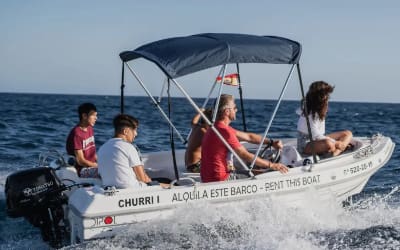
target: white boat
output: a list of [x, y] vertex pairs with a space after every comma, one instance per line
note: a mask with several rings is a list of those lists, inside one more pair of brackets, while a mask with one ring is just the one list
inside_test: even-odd
[[[6, 182], [7, 212], [12, 217], [25, 216], [32, 224], [40, 227], [45, 240], [49, 240], [53, 246], [64, 245], [63, 236], [68, 235], [68, 243], [77, 243], [92, 239], [112, 236], [127, 225], [168, 216], [174, 212], [174, 208], [190, 203], [207, 202], [214, 204], [232, 202], [244, 199], [268, 199], [272, 201], [278, 200], [294, 206], [301, 206], [311, 193], [319, 201], [334, 200], [341, 202], [362, 191], [371, 176], [388, 162], [391, 156], [395, 145], [389, 137], [378, 134], [370, 138], [364, 137], [352, 138], [354, 147], [335, 157], [309, 156], [301, 156], [296, 152], [296, 138], [283, 139], [284, 148], [280, 155], [272, 151], [264, 156], [293, 166], [286, 175], [271, 170], [254, 176], [253, 172], [254, 162], [246, 164], [231, 150], [235, 158], [235, 164], [249, 177], [223, 182], [202, 183], [199, 174], [187, 172], [184, 165], [184, 150], [174, 148], [173, 142], [171, 151], [165, 151], [142, 154], [146, 170], [153, 179], [163, 180], [171, 183], [171, 188], [165, 190], [159, 186], [150, 186], [139, 189], [127, 189], [103, 188], [100, 179], [79, 178], [74, 169], [62, 156], [48, 166], [16, 172], [8, 177]], [[167, 76], [167, 84], [159, 88], [175, 86], [188, 100], [188, 104], [193, 106], [195, 111], [200, 112], [199, 108], [176, 78], [215, 66], [222, 66], [216, 79], [224, 79], [227, 65], [234, 64], [239, 72], [239, 63], [269, 63], [291, 65], [289, 73], [271, 118], [262, 137], [267, 136], [293, 71], [296, 67], [303, 96], [304, 96], [299, 63], [301, 51], [300, 43], [279, 37], [245, 35], [239, 34], [201, 34], [192, 36], [167, 39], [145, 45], [133, 51], [122, 52], [120, 56], [123, 62], [123, 69], [127, 67], [146, 92], [170, 126], [173, 135], [185, 142], [183, 137], [128, 62], [138, 58], [143, 58], [155, 63]], [[203, 106], [206, 105], [215, 89], [218, 97], [224, 86], [216, 80]], [[262, 145], [243, 144], [258, 156], [263, 151]], [[121, 92], [121, 111], [123, 114], [123, 91]], [[123, 70], [121, 89], [125, 86]], [[239, 77], [238, 87], [242, 88]], [[205, 115], [203, 118], [212, 125]], [[217, 129], [210, 127], [218, 134]]]

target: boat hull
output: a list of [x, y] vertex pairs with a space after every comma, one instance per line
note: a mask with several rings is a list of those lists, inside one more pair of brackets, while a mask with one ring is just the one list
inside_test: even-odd
[[[108, 192], [98, 186], [77, 189], [70, 194], [69, 201], [69, 217], [71, 228], [71, 239], [73, 243], [95, 238], [115, 235], [120, 229], [129, 224], [165, 217], [171, 215], [176, 207], [190, 203], [207, 202], [214, 204], [232, 202], [245, 199], [266, 199], [272, 202], [276, 201], [283, 202], [289, 206], [301, 206], [311, 198], [318, 202], [333, 200], [340, 202], [351, 196], [361, 192], [371, 176], [383, 166], [389, 160], [394, 148], [394, 144], [389, 137], [377, 136], [371, 139], [359, 137], [360, 147], [353, 152], [344, 154], [337, 157], [320, 160], [317, 164], [302, 166], [290, 169], [289, 174], [282, 174], [278, 172], [270, 172], [258, 175], [252, 178], [240, 179], [232, 181], [205, 183], [198, 182], [198, 174], [181, 173], [186, 184], [174, 186], [170, 189], [164, 189], [159, 186], [150, 186], [138, 190], [130, 189], [125, 189]], [[172, 174], [163, 172], [161, 167], [157, 169], [156, 164], [166, 163], [165, 158], [168, 152], [160, 152], [155, 154], [148, 154], [144, 156], [153, 178], [163, 174]], [[183, 171], [183, 165], [178, 168]], [[183, 153], [178, 151], [178, 155]]]

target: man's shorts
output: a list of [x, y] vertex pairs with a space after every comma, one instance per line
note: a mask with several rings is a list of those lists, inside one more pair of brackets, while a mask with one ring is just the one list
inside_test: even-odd
[[194, 173], [198, 173], [200, 172], [201, 162], [202, 161], [198, 161], [197, 163], [189, 165], [190, 166], [186, 166], [187, 171]]
[[309, 135], [298, 131], [297, 138], [297, 148], [298, 152], [303, 153], [307, 144], [310, 142]]

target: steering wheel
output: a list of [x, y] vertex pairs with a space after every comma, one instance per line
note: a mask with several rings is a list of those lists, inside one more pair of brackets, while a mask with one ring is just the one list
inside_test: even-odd
[[273, 163], [275, 163], [279, 162], [280, 158], [281, 150], [277, 150], [273, 149], [272, 145], [270, 144], [268, 144], [262, 149], [258, 155], [261, 158], [266, 159]]

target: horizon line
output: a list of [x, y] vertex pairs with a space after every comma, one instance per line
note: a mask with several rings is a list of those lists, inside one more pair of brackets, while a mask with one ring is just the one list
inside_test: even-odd
[[[68, 93], [64, 93], [36, 92], [0, 92], [0, 94], [22, 94], [43, 95], [74, 95], [78, 96], [82, 95], [89, 96], [114, 96], [118, 97], [121, 95], [113, 94], [86, 94]], [[400, 102], [389, 102], [367, 101], [360, 101], [336, 100], [332, 100], [329, 102], [338, 103], [361, 103], [382, 104], [400, 104]], [[250, 97], [247, 98], [247, 100], [260, 100], [273, 101], [278, 99], [265, 99]], [[149, 98], [148, 96], [144, 95], [125, 95], [125, 97], [144, 97]], [[301, 101], [298, 99], [282, 99], [282, 101]], [[172, 98], [182, 98], [186, 99], [185, 97], [181, 96], [172, 96]], [[195, 96], [197, 97], [191, 97], [196, 99], [203, 98], [207, 98], [205, 97], [201, 97]], [[159, 96], [155, 95], [154, 96], [158, 97]]]

